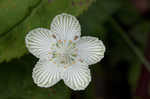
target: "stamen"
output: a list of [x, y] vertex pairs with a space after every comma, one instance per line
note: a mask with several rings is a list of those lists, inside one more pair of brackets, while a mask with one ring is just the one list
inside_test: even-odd
[[68, 66], [64, 66], [65, 70], [67, 67]]
[[76, 47], [74, 51], [78, 51], [78, 49]]
[[[61, 41], [63, 40], [58, 40], [57, 43], [56, 42], [53, 46], [52, 52], [49, 52], [49, 54], [52, 54], [52, 60], [49, 61], [53, 61], [54, 64], [59, 64], [63, 66], [65, 68], [66, 68], [76, 63], [75, 57], [76, 59], [77, 55], [77, 51], [76, 44], [71, 40], [69, 40], [67, 44], [65, 44], [66, 40]], [[55, 35], [54, 36], [55, 38]]]
[[76, 40], [80, 37], [76, 36], [75, 35], [74, 40]]
[[63, 67], [65, 68], [65, 69], [71, 65], [67, 65]]
[[83, 62], [83, 60], [81, 59], [78, 60], [81, 62]]
[[70, 43], [72, 43], [72, 40], [69, 40]]
[[52, 37], [55, 39], [56, 39], [56, 37], [53, 33]]
[[57, 42], [61, 43], [63, 41], [60, 40]]
[[77, 62], [73, 61], [72, 64], [75, 64]]

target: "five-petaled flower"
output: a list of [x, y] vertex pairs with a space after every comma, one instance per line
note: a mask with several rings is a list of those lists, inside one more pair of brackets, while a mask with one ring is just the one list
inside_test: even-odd
[[63, 13], [64, 14], [57, 15], [52, 21], [51, 25], [51, 29], [39, 28], [34, 29], [28, 33], [25, 39], [26, 43], [26, 47], [27, 47], [30, 53], [31, 53], [39, 59], [33, 70], [32, 76], [34, 81], [38, 86], [47, 88], [52, 86], [58, 82], [58, 81], [63, 80], [65, 84], [69, 87], [74, 90], [84, 90], [88, 85], [91, 80], [91, 76], [89, 68], [89, 65], [95, 64], [99, 61], [104, 57], [105, 47], [101, 40], [95, 37], [86, 36], [80, 37], [81, 33], [81, 28], [79, 23], [77, 19], [73, 16], [72, 15]]

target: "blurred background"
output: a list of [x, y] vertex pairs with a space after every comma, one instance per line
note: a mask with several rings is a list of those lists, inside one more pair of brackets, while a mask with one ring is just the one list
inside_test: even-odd
[[[0, 0], [0, 99], [150, 99], [150, 4], [150, 0]], [[98, 37], [102, 40], [106, 46], [106, 51], [104, 59], [100, 62], [90, 67], [92, 74], [92, 81], [86, 90], [82, 91], [73, 91], [64, 85], [63, 80], [51, 88], [40, 88], [36, 86], [33, 82], [32, 77], [32, 70], [35, 64], [39, 60], [30, 54], [29, 54], [25, 46], [24, 40], [25, 36], [28, 32], [34, 28], [40, 27], [49, 28], [52, 18], [56, 15], [61, 13], [66, 12], [75, 15], [79, 20], [81, 24], [82, 30], [82, 36], [86, 35]]]

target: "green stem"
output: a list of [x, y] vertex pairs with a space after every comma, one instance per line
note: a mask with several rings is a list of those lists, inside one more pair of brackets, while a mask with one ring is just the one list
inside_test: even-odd
[[119, 35], [123, 38], [128, 45], [135, 54], [144, 65], [147, 69], [149, 72], [150, 70], [150, 64], [147, 60], [146, 58], [145, 60], [145, 57], [140, 50], [140, 49], [133, 44], [131, 39], [127, 36], [126, 32], [122, 29], [116, 21], [115, 21], [111, 16], [110, 21], [114, 27], [118, 30]]

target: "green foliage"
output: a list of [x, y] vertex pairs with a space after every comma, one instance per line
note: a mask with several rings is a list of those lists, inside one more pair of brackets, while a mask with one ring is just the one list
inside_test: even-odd
[[32, 57], [29, 55], [27, 55], [18, 60], [17, 59], [12, 61], [8, 63], [5, 63], [1, 64], [0, 77], [1, 78], [0, 85], [1, 85], [0, 90], [0, 98], [3, 99], [70, 99], [70, 92], [69, 88], [66, 87], [63, 83], [64, 82], [59, 83], [53, 87], [51, 88], [40, 88], [36, 86], [33, 82], [32, 77], [32, 69], [35, 64], [37, 60], [36, 61], [32, 55]]
[[19, 0], [12, 0], [14, 1], [8, 0], [1, 0], [0, 3], [0, 14], [1, 12], [0, 19], [0, 44], [0, 55], [1, 57], [0, 62], [4, 61], [8, 61], [14, 58], [18, 58], [27, 52], [25, 47], [24, 40], [26, 34], [31, 30], [35, 28], [40, 27], [50, 28], [50, 23], [53, 17], [58, 14], [64, 12], [70, 13], [74, 15], [78, 15], [82, 13], [85, 9], [86, 11], [88, 7], [92, 2], [94, 0], [23, 0], [25, 1]]

